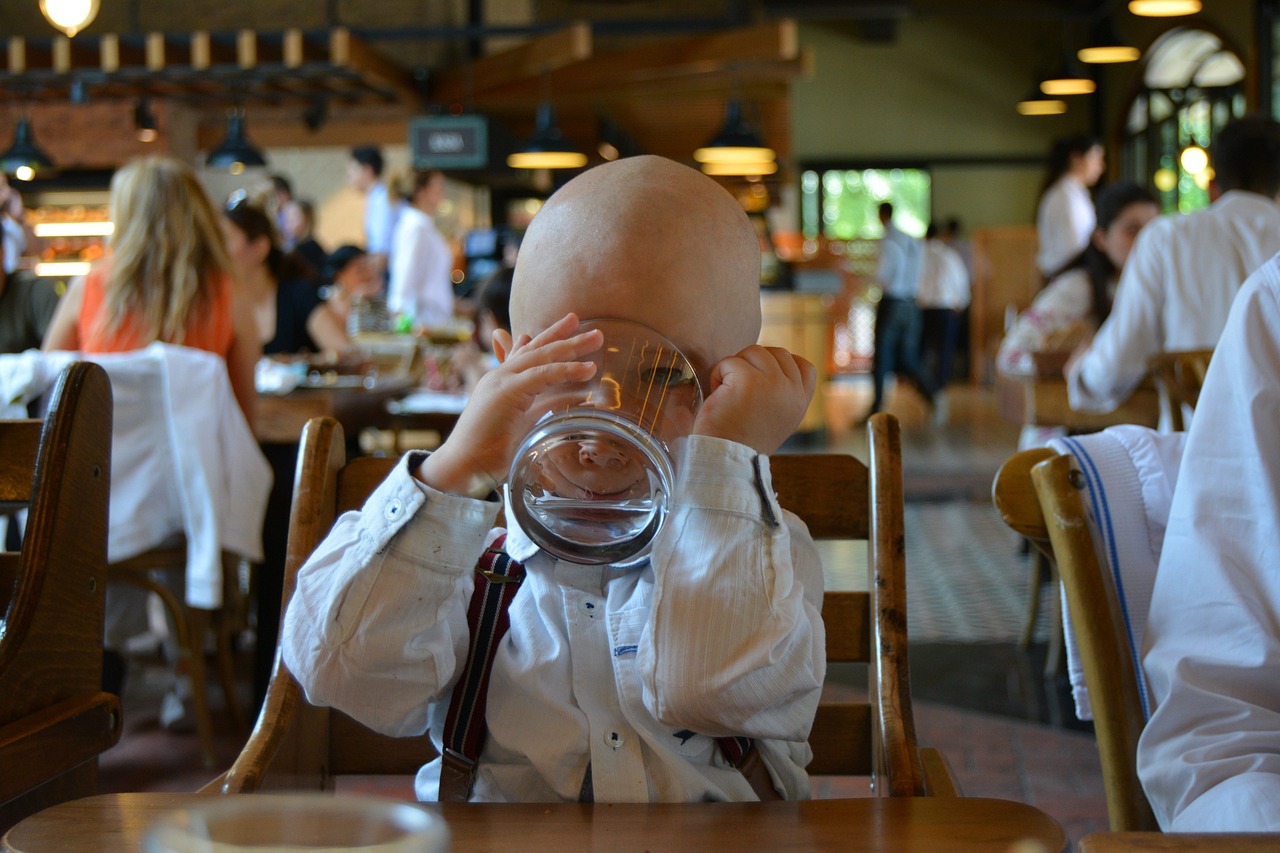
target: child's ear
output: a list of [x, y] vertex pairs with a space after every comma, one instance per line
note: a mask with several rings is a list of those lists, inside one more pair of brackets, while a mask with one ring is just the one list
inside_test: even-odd
[[513, 342], [510, 333], [505, 330], [499, 328], [494, 330], [492, 334], [492, 340], [493, 350], [500, 363], [504, 363], [513, 347]]

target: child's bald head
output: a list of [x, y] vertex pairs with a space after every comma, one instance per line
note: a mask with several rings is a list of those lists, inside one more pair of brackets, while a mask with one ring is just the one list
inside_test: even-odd
[[615, 318], [643, 323], [672, 340], [692, 360], [704, 383], [713, 364], [757, 342], [760, 329], [760, 250], [756, 234], [742, 208], [730, 194], [700, 172], [657, 156], [626, 158], [588, 170], [557, 191], [535, 217], [520, 247], [511, 296], [512, 333], [535, 335], [572, 310], [582, 319]]

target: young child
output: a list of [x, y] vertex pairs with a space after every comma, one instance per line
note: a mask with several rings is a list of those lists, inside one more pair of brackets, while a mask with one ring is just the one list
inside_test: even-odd
[[[714, 738], [731, 735], [753, 738], [778, 794], [792, 800], [807, 796], [807, 741], [825, 672], [821, 564], [804, 524], [776, 504], [767, 459], [798, 426], [815, 387], [815, 367], [784, 350], [756, 345], [760, 323], [758, 238], [739, 204], [710, 178], [658, 157], [632, 157], [588, 170], [555, 193], [531, 223], [518, 259], [511, 301], [512, 333], [493, 334], [501, 365], [481, 379], [450, 438], [433, 454], [410, 453], [357, 513], [345, 514], [303, 569], [284, 624], [283, 657], [314, 703], [334, 706], [387, 735], [406, 736], [430, 731], [438, 749], [451, 691], [468, 654], [467, 610], [478, 558], [501, 531], [492, 529], [501, 507], [495, 493], [534, 419], [531, 402], [545, 388], [590, 379], [597, 367], [578, 360], [603, 346], [600, 330], [579, 331], [579, 320], [613, 318], [646, 325], [676, 344], [693, 365], [705, 396], [679, 456], [670, 513], [648, 556], [622, 565], [578, 565], [543, 552], [514, 524], [506, 530], [505, 551], [528, 572], [509, 609], [510, 628], [497, 651], [486, 700], [488, 735], [477, 769], [472, 800], [666, 802], [757, 799], [746, 777], [723, 757]], [[436, 800], [442, 764], [437, 758], [419, 771], [415, 790], [421, 800]]]

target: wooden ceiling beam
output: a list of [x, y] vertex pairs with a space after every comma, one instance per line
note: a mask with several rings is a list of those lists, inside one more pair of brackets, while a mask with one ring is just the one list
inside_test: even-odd
[[332, 30], [330, 34], [329, 61], [333, 66], [349, 67], [360, 75], [396, 92], [399, 99], [407, 105], [417, 106], [419, 98], [411, 77], [406, 70], [388, 60], [350, 33], [349, 29], [340, 27]]
[[565, 28], [532, 39], [514, 48], [451, 69], [443, 73], [431, 92], [432, 100], [443, 103], [461, 103], [487, 91], [505, 86], [514, 81], [538, 79], [563, 67], [580, 64], [593, 56], [593, 42], [590, 23], [579, 21]]

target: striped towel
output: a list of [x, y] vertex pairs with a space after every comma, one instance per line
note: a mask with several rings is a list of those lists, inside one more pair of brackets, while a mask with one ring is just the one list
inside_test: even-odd
[[[1082, 473], [1086, 486], [1083, 497], [1094, 541], [1115, 588], [1127, 633], [1127, 647], [1135, 666], [1144, 716], [1149, 718], [1153, 709], [1141, 663], [1142, 645], [1154, 582], [1186, 433], [1163, 434], [1140, 426], [1115, 426], [1095, 434], [1055, 439], [1048, 445], [1059, 453], [1074, 456], [1073, 466]], [[1063, 599], [1063, 622], [1069, 674], [1078, 717], [1085, 721], [1093, 718], [1079, 652], [1064, 594]]]

